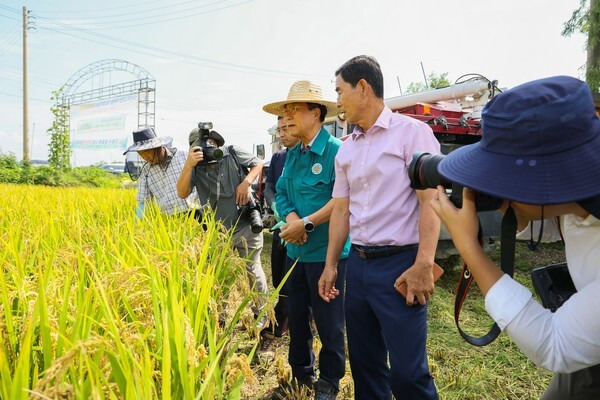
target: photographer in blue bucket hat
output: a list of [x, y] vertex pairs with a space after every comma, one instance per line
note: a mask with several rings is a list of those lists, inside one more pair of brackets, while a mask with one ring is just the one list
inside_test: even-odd
[[[600, 399], [600, 120], [595, 113], [591, 92], [584, 82], [570, 77], [558, 76], [525, 83], [499, 95], [488, 103], [483, 112], [483, 137], [479, 143], [459, 148], [444, 158], [438, 166], [438, 173], [452, 182], [464, 185], [462, 209], [455, 208], [440, 185], [431, 206], [447, 227], [457, 248], [485, 297], [485, 308], [499, 326], [535, 364], [556, 373], [542, 399]], [[577, 291], [554, 313], [536, 301], [529, 290], [504, 273], [489, 259], [477, 242], [478, 224], [475, 210], [477, 192], [503, 199], [502, 211], [512, 208], [520, 230], [531, 220], [559, 217], [569, 272]]]

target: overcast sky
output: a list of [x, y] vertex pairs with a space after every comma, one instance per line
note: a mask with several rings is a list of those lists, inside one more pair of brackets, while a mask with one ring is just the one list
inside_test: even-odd
[[563, 25], [579, 5], [579, 0], [432, 0], [426, 1], [294, 0], [87, 0], [19, 1], [0, 1], [0, 151], [22, 157], [22, 7], [26, 6], [31, 12], [34, 29], [29, 32], [29, 117], [32, 159], [47, 159], [47, 131], [52, 123], [50, 95], [83, 67], [104, 59], [122, 59], [146, 69], [156, 80], [156, 127], [159, 135], [172, 136], [176, 146], [187, 149], [187, 134], [200, 121], [211, 121], [228, 143], [236, 143], [251, 150], [254, 144], [269, 143], [267, 129], [274, 124], [276, 118], [261, 111], [264, 104], [285, 99], [290, 86], [296, 80], [309, 79], [322, 86], [327, 97], [335, 101], [333, 71], [353, 55], [366, 54], [376, 57], [382, 66], [385, 82], [385, 98], [399, 95], [398, 79], [403, 89], [412, 81], [422, 81], [421, 62], [427, 72], [447, 72], [451, 82], [466, 73], [477, 73], [499, 81], [499, 87], [511, 87], [530, 80], [555, 75], [568, 75], [582, 78], [582, 66], [585, 62], [585, 38], [579, 34], [566, 38], [561, 36]]

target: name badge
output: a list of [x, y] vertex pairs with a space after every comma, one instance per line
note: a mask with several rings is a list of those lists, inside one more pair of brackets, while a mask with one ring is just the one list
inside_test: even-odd
[[312, 167], [311, 169], [313, 174], [317, 175], [321, 173], [323, 169], [322, 165], [319, 163], [315, 163]]

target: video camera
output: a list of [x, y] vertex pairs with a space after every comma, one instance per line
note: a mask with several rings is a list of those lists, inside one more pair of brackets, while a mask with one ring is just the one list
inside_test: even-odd
[[[463, 198], [462, 198], [464, 186], [450, 181], [439, 174], [438, 169], [439, 163], [444, 159], [445, 155], [435, 155], [425, 152], [415, 152], [408, 169], [409, 178], [413, 189], [422, 190], [430, 188], [435, 188], [440, 185], [447, 189], [451, 189], [450, 199], [457, 208], [462, 208]], [[502, 204], [503, 200], [499, 198], [478, 192], [476, 192], [476, 198], [475, 203], [477, 212], [498, 210]]]
[[195, 140], [189, 145], [198, 145], [202, 148], [195, 151], [203, 151], [203, 159], [202, 164], [214, 163], [215, 162], [223, 157], [223, 151], [217, 147], [212, 145], [208, 142], [210, 131], [213, 127], [212, 122], [198, 122], [199, 136], [199, 140]]

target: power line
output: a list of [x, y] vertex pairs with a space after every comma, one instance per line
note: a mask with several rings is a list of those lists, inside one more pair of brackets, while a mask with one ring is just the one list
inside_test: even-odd
[[15, 8], [0, 4], [0, 8], [16, 13], [20, 13], [21, 12], [20, 9]]
[[19, 34], [21, 29], [21, 25], [19, 24], [15, 24], [12, 29], [8, 31], [5, 37], [6, 38], [3, 43], [0, 43], [0, 48], [2, 48], [6, 42], [8, 42], [14, 36]]
[[138, 3], [130, 4], [116, 7], [99, 9], [93, 10], [67, 10], [63, 11], [49, 10], [37, 10], [44, 13], [52, 14], [73, 13], [85, 13], [102, 12], [115, 10], [120, 9], [136, 7], [141, 5], [145, 5], [164, 2], [166, 0], [156, 0], [152, 1], [146, 1]]
[[[11, 97], [22, 98], [22, 96], [20, 95], [16, 95], [9, 93], [4, 92], [0, 92], [0, 95], [5, 96]], [[52, 101], [45, 99], [41, 99], [37, 98], [29, 97], [30, 100], [38, 101], [39, 102], [49, 103]]]
[[[162, 19], [161, 18], [154, 20], [148, 21], [149, 18], [163, 17], [162, 16], [176, 13], [180, 13], [180, 11], [148, 17], [126, 20], [110, 22], [104, 22], [105, 27], [99, 27], [92, 23], [91, 28], [103, 30], [110, 29], [116, 29], [136, 27], [159, 23], [174, 21], [178, 20], [191, 18], [200, 15], [209, 14], [218, 11], [224, 10], [230, 8], [237, 7], [237, 6], [255, 1], [256, 0], [246, 0], [241, 2], [218, 8], [212, 10], [199, 12], [197, 13], [187, 14], [177, 17]], [[147, 21], [143, 23], [122, 25], [116, 26], [111, 26], [108, 24], [115, 23], [119, 23], [131, 21], [137, 21], [142, 20]], [[90, 27], [90, 23], [83, 26]], [[219, 1], [213, 4], [221, 2]]]
[[[48, 18], [39, 16], [39, 19], [47, 22], [56, 25], [80, 32], [84, 34], [125, 45], [134, 47], [134, 49], [126, 48], [112, 44], [99, 41], [69, 33], [61, 30], [50, 28], [46, 26], [42, 28], [77, 38], [94, 42], [128, 51], [131, 51], [146, 55], [157, 56], [137, 49], [140, 48], [157, 53], [164, 58], [174, 61], [211, 68], [222, 69], [259, 75], [268, 76], [293, 77], [303, 76], [304, 77], [310, 76], [325, 79], [328, 77], [318, 75], [306, 74], [262, 68], [237, 64], [218, 61], [162, 49], [113, 37], [86, 29], [64, 23]], [[180, 58], [178, 60], [164, 55], [166, 54]]]
[[1, 14], [0, 13], [0, 17], [6, 18], [12, 20], [17, 21], [21, 21], [20, 19], [14, 18]]
[[[149, 9], [145, 10], [139, 10], [131, 12], [118, 14], [105, 15], [89, 17], [82, 17], [78, 16], [76, 20], [99, 19], [110, 18], [112, 19], [125, 16], [134, 15], [138, 15], [149, 12], [155, 11], [159, 11], [167, 9], [172, 9], [181, 5], [192, 3], [196, 3], [198, 0], [190, 0], [182, 2], [171, 4], [164, 6]], [[229, 0], [220, 0], [210, 3], [206, 4], [202, 4], [191, 8], [175, 11], [168, 13], [162, 13], [155, 16], [165, 15], [169, 15], [187, 11], [190, 11], [195, 9], [208, 7], [212, 5], [224, 2], [231, 1]], [[112, 23], [127, 22], [130, 20], [123, 20], [121, 21], [109, 21]], [[144, 19], [145, 17], [133, 19], [136, 20]]]
[[4, 55], [4, 54], [10, 50], [15, 43], [19, 40], [20, 35], [20, 31], [18, 28], [13, 34], [8, 37], [1, 45], [0, 43], [0, 56]]

